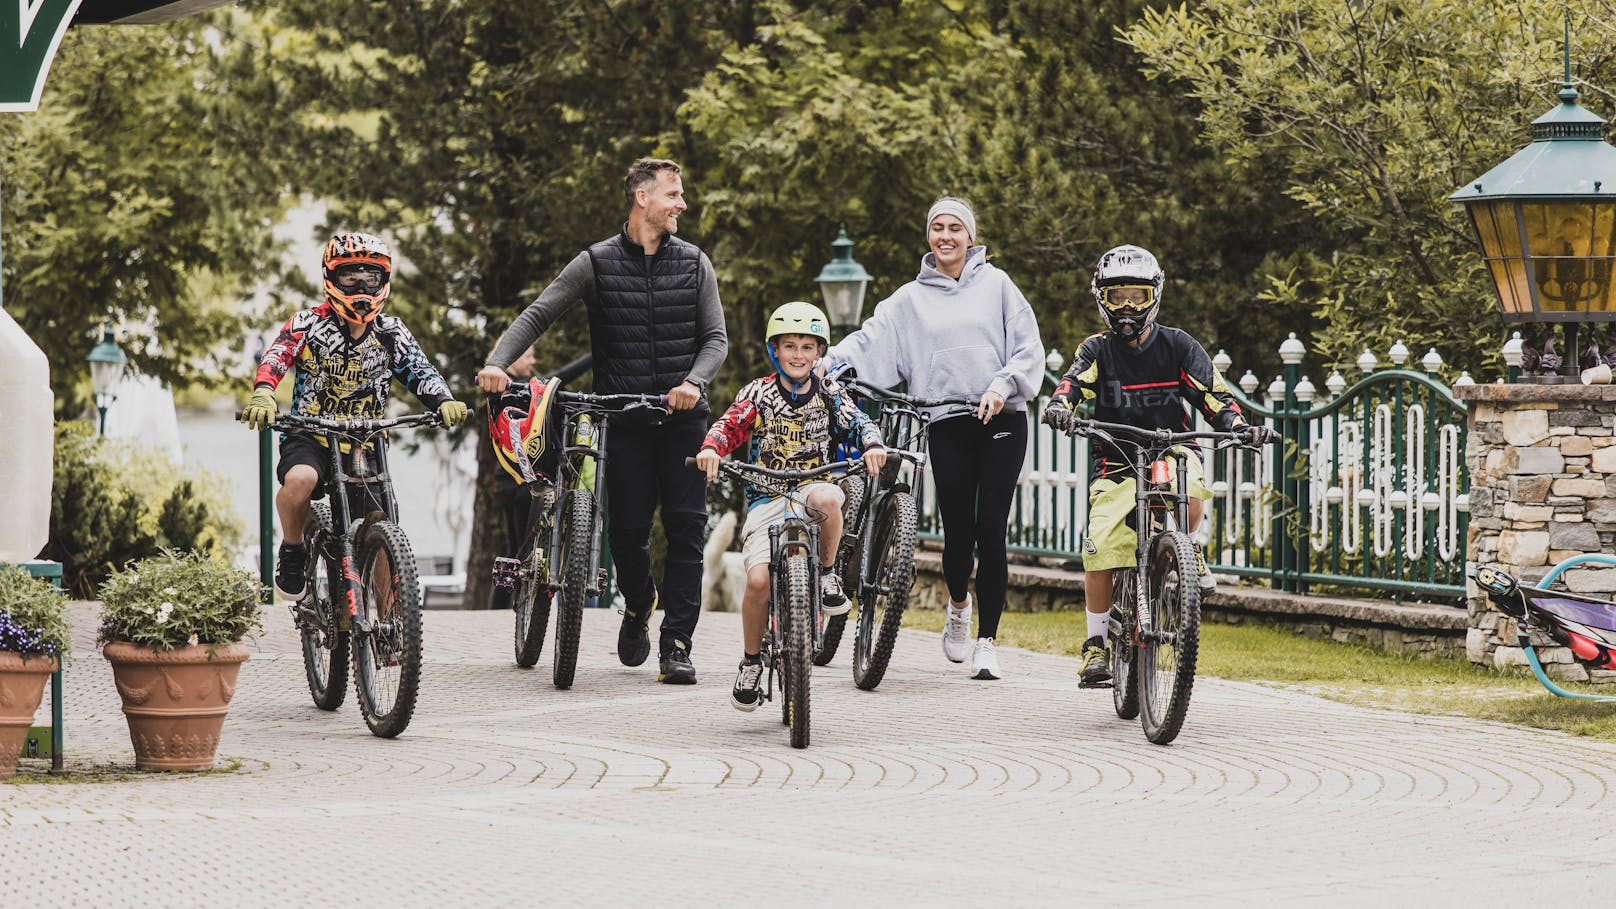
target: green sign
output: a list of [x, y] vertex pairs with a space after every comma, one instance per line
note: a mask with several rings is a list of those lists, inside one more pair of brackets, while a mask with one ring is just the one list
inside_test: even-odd
[[49, 67], [63, 36], [82, 0], [0, 0], [0, 112], [23, 112], [36, 110]]

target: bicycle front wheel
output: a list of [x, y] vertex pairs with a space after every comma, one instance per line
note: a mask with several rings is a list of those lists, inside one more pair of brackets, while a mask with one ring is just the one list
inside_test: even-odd
[[790, 743], [793, 748], [807, 748], [810, 737], [810, 676], [812, 667], [813, 607], [810, 569], [805, 554], [796, 552], [786, 557], [787, 579], [787, 627], [785, 662], [785, 690], [790, 730]]
[[331, 711], [339, 708], [345, 699], [349, 658], [349, 632], [340, 630], [344, 616], [339, 617], [338, 610], [346, 611], [345, 585], [332, 583], [341, 577], [322, 555], [326, 542], [333, 531], [330, 505], [325, 502], [312, 503], [304, 534], [308, 555], [306, 572], [308, 591], [302, 600], [294, 605], [307, 683], [314, 703], [321, 710]]
[[356, 692], [362, 714], [372, 733], [380, 737], [397, 737], [409, 724], [415, 707], [422, 661], [422, 633], [421, 606], [416, 562], [406, 535], [396, 524], [384, 521], [371, 525], [362, 538], [359, 558], [360, 610], [369, 632], [354, 632], [351, 640]]
[[855, 685], [862, 690], [873, 690], [880, 684], [888, 667], [897, 635], [913, 584], [917, 515], [916, 505], [911, 494], [901, 490], [890, 493], [881, 503], [875, 522], [874, 567], [874, 588], [868, 602], [860, 602], [853, 671]]
[[1179, 734], [1189, 706], [1198, 652], [1200, 598], [1194, 544], [1183, 532], [1170, 531], [1158, 535], [1153, 542], [1148, 587], [1149, 623], [1141, 622], [1138, 659], [1141, 717], [1146, 738], [1154, 744], [1168, 745]]
[[556, 573], [561, 585], [556, 597], [556, 641], [553, 681], [556, 688], [569, 689], [574, 680], [589, 569], [591, 547], [594, 540], [596, 505], [595, 497], [587, 490], [581, 488], [568, 491], [562, 518], [563, 545]]
[[514, 645], [516, 664], [522, 668], [531, 668], [537, 663], [542, 651], [550, 615], [551, 588], [548, 562], [554, 491], [547, 491], [534, 499], [528, 528], [518, 555], [521, 565], [515, 605]]
[[1137, 663], [1136, 624], [1133, 617], [1135, 607], [1137, 578], [1136, 569], [1113, 570], [1113, 593], [1108, 634], [1112, 677], [1114, 708], [1120, 719], [1131, 720], [1137, 718], [1140, 712], [1138, 688], [1134, 669]]

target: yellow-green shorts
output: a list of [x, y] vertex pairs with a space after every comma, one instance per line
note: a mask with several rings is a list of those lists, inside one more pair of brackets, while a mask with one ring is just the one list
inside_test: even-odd
[[[1083, 563], [1085, 571], [1097, 571], [1134, 566], [1138, 534], [1126, 524], [1135, 507], [1135, 479], [1128, 477], [1120, 480], [1108, 479], [1095, 480], [1090, 486], [1088, 520], [1083, 552]], [[1186, 457], [1189, 495], [1204, 501], [1213, 498], [1212, 490], [1205, 484], [1204, 469], [1199, 454], [1191, 450]]]

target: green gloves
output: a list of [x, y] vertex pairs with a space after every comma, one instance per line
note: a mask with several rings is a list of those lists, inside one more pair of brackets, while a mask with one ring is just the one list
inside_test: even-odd
[[458, 401], [450, 400], [439, 404], [437, 411], [438, 415], [445, 426], [451, 428], [458, 426], [466, 420], [468, 413], [467, 405]]
[[274, 391], [266, 387], [260, 387], [255, 390], [249, 402], [242, 412], [241, 419], [252, 429], [267, 429], [275, 419], [277, 414], [277, 406]]

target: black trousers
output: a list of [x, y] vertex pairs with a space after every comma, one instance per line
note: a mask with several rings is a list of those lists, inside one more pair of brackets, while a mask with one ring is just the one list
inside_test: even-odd
[[665, 654], [679, 641], [688, 652], [700, 612], [700, 594], [703, 572], [703, 547], [707, 520], [705, 475], [683, 462], [697, 453], [708, 428], [701, 418], [681, 415], [659, 425], [642, 426], [620, 418], [608, 426], [606, 484], [610, 525], [609, 538], [617, 583], [632, 614], [647, 617], [658, 594], [651, 573], [649, 542], [653, 514], [660, 503], [667, 550], [659, 600], [663, 613], [658, 654]]
[[943, 568], [951, 599], [961, 602], [966, 597], [974, 563], [978, 637], [996, 637], [1008, 587], [1007, 523], [1025, 456], [1028, 437], [1027, 413], [1004, 411], [985, 424], [968, 415], [939, 421], [930, 427], [929, 448], [933, 482], [944, 532]]

